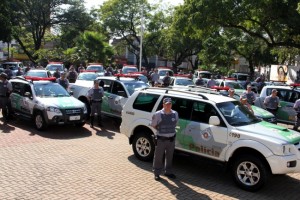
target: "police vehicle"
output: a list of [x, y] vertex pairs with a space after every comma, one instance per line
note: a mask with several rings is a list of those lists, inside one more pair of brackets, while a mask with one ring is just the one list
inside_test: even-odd
[[237, 185], [243, 189], [250, 191], [257, 191], [266, 183], [270, 174], [300, 173], [300, 133], [277, 125], [260, 120], [256, 117], [238, 101], [234, 99], [215, 94], [182, 91], [165, 88], [148, 88], [136, 92], [131, 96], [123, 107], [120, 131], [128, 137], [134, 153], [137, 158], [141, 160], [150, 160], [153, 158], [155, 147], [152, 137], [156, 132], [154, 128], [150, 126], [153, 114], [162, 108], [162, 104], [163, 98], [168, 97], [172, 98], [172, 109], [178, 112], [179, 116], [178, 126], [176, 128], [176, 137], [175, 148], [179, 151], [205, 157], [223, 164], [231, 171], [233, 178]]
[[[105, 115], [118, 118], [121, 118], [121, 114], [123, 106], [129, 97], [136, 91], [144, 88], [149, 87], [149, 85], [137, 79], [139, 75], [123, 74], [117, 74], [114, 76], [109, 76], [97, 77], [96, 80], [103, 82], [104, 95], [102, 99], [102, 108], [101, 112]], [[76, 84], [76, 83], [70, 86], [70, 90], [72, 91], [74, 97], [85, 103], [89, 114], [90, 112], [90, 105], [88, 97], [87, 98], [88, 91], [94, 84]]]
[[33, 120], [35, 126], [37, 130], [44, 130], [50, 125], [70, 124], [74, 124], [80, 127], [84, 125], [86, 117], [87, 111], [85, 104], [70, 95], [62, 86], [55, 82], [55, 78], [45, 78], [31, 77], [30, 80], [21, 77], [17, 77], [9, 81], [12, 83], [13, 90], [10, 96], [10, 98], [13, 114], [18, 117]]

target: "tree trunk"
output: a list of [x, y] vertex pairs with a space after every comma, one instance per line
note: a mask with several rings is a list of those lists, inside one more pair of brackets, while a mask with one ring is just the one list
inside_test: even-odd
[[249, 64], [250, 74], [250, 78], [253, 79], [254, 77], [254, 71], [253, 60], [251, 59], [249, 59]]

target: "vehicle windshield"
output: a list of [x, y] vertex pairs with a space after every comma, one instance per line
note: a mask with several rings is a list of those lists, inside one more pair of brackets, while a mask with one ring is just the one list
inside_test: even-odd
[[231, 102], [226, 102], [218, 103], [217, 106], [218, 107], [222, 114], [226, 119], [229, 124], [233, 126], [242, 126], [260, 122], [260, 120], [253, 115], [247, 108], [238, 101], [229, 101]]
[[188, 86], [189, 85], [195, 85], [193, 81], [190, 79], [176, 79], [175, 84], [176, 85]]
[[174, 75], [173, 71], [169, 70], [160, 70], [159, 72], [159, 76], [165, 76], [168, 71], [169, 75], [170, 76], [174, 76]]
[[133, 72], [138, 72], [138, 69], [133, 67], [131, 68], [123, 68], [122, 71], [123, 74], [127, 74]]
[[131, 95], [136, 91], [140, 90], [141, 89], [149, 87], [150, 86], [145, 83], [141, 81], [135, 81], [133, 82], [123, 82], [129, 93]]
[[70, 96], [68, 92], [60, 85], [57, 83], [50, 83], [52, 84], [47, 83], [45, 84], [35, 84], [34, 87], [35, 92], [37, 97], [47, 98], [60, 97], [68, 97]]
[[18, 66], [17, 64], [12, 64], [14, 63], [9, 64], [5, 63], [3, 65], [2, 63], [2, 68], [5, 69], [7, 69], [7, 66], [9, 66], [9, 69], [12, 70], [17, 70]]
[[201, 77], [204, 78], [210, 79], [212, 74], [210, 73], [200, 73]]
[[104, 72], [104, 70], [103, 66], [88, 66], [86, 70], [90, 70], [100, 72]]
[[52, 71], [56, 71], [57, 67], [59, 71], [64, 71], [63, 66], [61, 65], [48, 65], [46, 68], [46, 70]]
[[225, 86], [230, 87], [228, 88], [241, 89], [245, 89], [241, 86], [242, 85], [236, 82], [225, 82]]
[[83, 80], [90, 81], [94, 80], [99, 76], [95, 73], [80, 73], [78, 76], [77, 80]]
[[238, 76], [237, 80], [242, 81], [246, 81], [248, 77], [247, 75], [238, 75]]
[[29, 70], [25, 75], [25, 76], [36, 77], [40, 77], [47, 78], [48, 77], [46, 71], [39, 71]]

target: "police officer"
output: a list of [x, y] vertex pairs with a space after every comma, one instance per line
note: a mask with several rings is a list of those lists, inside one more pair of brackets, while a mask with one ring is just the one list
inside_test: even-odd
[[67, 90], [68, 90], [69, 84], [68, 78], [67, 80], [66, 78], [66, 74], [64, 73], [62, 73], [60, 78], [59, 78], [56, 80], [57, 82], [58, 83], [62, 86]]
[[5, 121], [9, 120], [8, 119], [8, 114], [9, 116], [8, 110], [10, 110], [9, 97], [9, 96], [12, 91], [12, 86], [10, 82], [8, 82], [7, 78], [7, 74], [5, 73], [1, 73], [0, 76], [0, 109], [2, 109], [2, 114]]
[[166, 76], [164, 77], [162, 81], [163, 81], [163, 85], [164, 87], [168, 87], [170, 85], [171, 81], [171, 77], [170, 77], [168, 72], [166, 72]]
[[88, 96], [90, 100], [91, 106], [90, 124], [90, 127], [93, 128], [94, 122], [94, 117], [95, 113], [97, 113], [98, 123], [99, 126], [102, 126], [101, 111], [102, 98], [104, 95], [104, 91], [103, 89], [99, 84], [98, 80], [94, 80], [94, 87], [89, 90], [88, 92]]
[[78, 74], [75, 70], [73, 66], [71, 66], [69, 70], [68, 76], [67, 77], [70, 83], [75, 83], [75, 82], [77, 78]]
[[59, 70], [57, 67], [54, 73], [53, 72], [53, 77], [57, 78], [56, 79], [60, 78], [61, 75]]
[[265, 105], [267, 110], [276, 116], [276, 113], [278, 109], [279, 105], [279, 97], [277, 95], [277, 90], [275, 89], [273, 89], [271, 95], [266, 97], [264, 101], [264, 105]]
[[7, 80], [11, 79], [13, 75], [12, 70], [11, 70], [9, 65], [7, 65], [5, 71], [4, 69], [4, 74], [5, 72], [7, 79], [6, 77]]
[[[160, 175], [162, 170], [166, 170], [165, 171], [165, 175], [170, 178], [177, 178], [172, 172], [172, 164], [173, 156], [175, 145], [175, 134], [176, 134], [175, 130], [178, 120], [178, 113], [172, 109], [172, 98], [163, 98], [163, 109], [155, 113], [152, 118], [151, 126], [157, 130], [157, 136], [156, 134], [157, 142], [156, 149], [155, 149], [153, 165], [154, 177], [155, 180], [158, 181], [160, 180]], [[165, 155], [165, 160], [163, 159]], [[165, 165], [165, 169], [164, 168]]]
[[255, 94], [252, 90], [252, 89], [251, 85], [247, 85], [247, 90], [244, 92], [243, 92], [242, 96], [246, 96], [247, 100], [250, 105], [254, 105], [254, 100], [255, 102], [256, 96]]
[[298, 127], [300, 126], [300, 99], [298, 99], [295, 103], [293, 107], [297, 114], [296, 116], [296, 120], [293, 128], [294, 130], [298, 131]]

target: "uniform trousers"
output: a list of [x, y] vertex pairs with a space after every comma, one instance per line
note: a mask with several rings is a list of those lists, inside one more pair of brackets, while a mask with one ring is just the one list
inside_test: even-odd
[[91, 108], [91, 116], [93, 116], [95, 115], [96, 112], [98, 117], [101, 116], [101, 104], [103, 104], [99, 101], [100, 102], [92, 101]]
[[172, 163], [175, 146], [175, 139], [173, 136], [173, 139], [162, 139], [158, 138], [157, 141], [157, 145], [155, 150], [154, 157], [153, 167], [154, 175], [157, 176], [161, 174], [162, 170], [165, 170], [165, 173], [168, 174], [172, 174]]
[[9, 109], [9, 104], [8, 97], [0, 97], [0, 109], [2, 109], [2, 114], [4, 118], [5, 118], [9, 117], [6, 115], [8, 115], [7, 111], [9, 111], [6, 109]]

